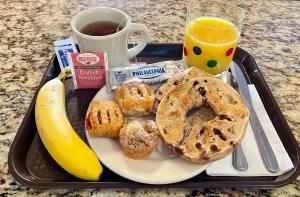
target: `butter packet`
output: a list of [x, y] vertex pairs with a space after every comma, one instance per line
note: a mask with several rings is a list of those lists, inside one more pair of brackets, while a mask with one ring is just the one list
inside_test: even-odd
[[70, 63], [70, 67], [72, 72], [72, 76], [74, 84], [75, 89], [101, 89], [105, 84], [106, 83], [105, 78], [105, 68], [108, 64], [107, 54], [103, 52], [99, 52], [95, 53], [87, 52], [89, 53], [70, 53], [69, 55]]
[[70, 62], [68, 58], [68, 54], [71, 53], [78, 52], [74, 42], [72, 38], [68, 38], [63, 40], [58, 40], [53, 42], [55, 51], [60, 67], [61, 71], [62, 70], [66, 67], [68, 67], [70, 66]]

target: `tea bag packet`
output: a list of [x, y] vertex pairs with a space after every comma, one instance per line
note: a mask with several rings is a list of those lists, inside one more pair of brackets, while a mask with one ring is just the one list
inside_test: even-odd
[[122, 67], [118, 67], [110, 68], [106, 67], [106, 78], [107, 90], [110, 92], [116, 89], [118, 85], [122, 83], [137, 82], [142, 82], [151, 85], [157, 84], [163, 82], [163, 81], [175, 76], [183, 71], [186, 67], [177, 61], [162, 61], [164, 62], [159, 62], [151, 64], [144, 64], [146, 63], [138, 64], [132, 64], [128, 66]]
[[107, 66], [108, 65], [107, 54], [103, 52], [97, 52], [93, 53], [70, 53], [69, 55], [71, 71], [72, 71], [73, 80], [75, 89], [101, 89], [105, 84], [105, 66]]
[[68, 55], [69, 53], [73, 53], [78, 52], [75, 44], [72, 38], [68, 38], [63, 40], [58, 40], [53, 42], [55, 51], [60, 67], [61, 71], [62, 70], [66, 67], [69, 67], [70, 65], [70, 61]]

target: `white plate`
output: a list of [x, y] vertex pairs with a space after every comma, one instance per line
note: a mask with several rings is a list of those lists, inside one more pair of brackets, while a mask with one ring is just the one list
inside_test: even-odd
[[[88, 143], [94, 151], [101, 162], [108, 168], [121, 176], [134, 181], [147, 184], [169, 184], [183, 181], [197, 175], [206, 169], [210, 165], [208, 164], [203, 165], [186, 161], [174, 155], [173, 151], [166, 146], [160, 141], [157, 147], [151, 155], [147, 159], [137, 160], [132, 159], [124, 155], [118, 141], [111, 138], [99, 137], [92, 137], [86, 132]], [[113, 94], [108, 94], [104, 86], [96, 95], [93, 100], [113, 100]]]

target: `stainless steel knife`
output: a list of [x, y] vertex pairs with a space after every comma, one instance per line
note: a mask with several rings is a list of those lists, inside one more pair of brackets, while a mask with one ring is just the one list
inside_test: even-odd
[[244, 99], [247, 102], [250, 114], [250, 122], [256, 139], [259, 150], [263, 160], [266, 167], [269, 171], [274, 173], [279, 171], [279, 168], [277, 160], [275, 156], [268, 140], [265, 134], [264, 130], [254, 109], [247, 82], [243, 73], [239, 67], [236, 63], [232, 63], [234, 64], [231, 64], [230, 68], [238, 83], [239, 87], [239, 91], [241, 95]]

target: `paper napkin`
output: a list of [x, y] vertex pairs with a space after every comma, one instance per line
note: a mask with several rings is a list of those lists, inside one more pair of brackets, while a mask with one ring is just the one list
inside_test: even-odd
[[206, 170], [207, 174], [211, 176], [277, 176], [282, 174], [288, 171], [294, 167], [292, 162], [283, 145], [268, 115], [266, 111], [258, 93], [254, 85], [248, 85], [254, 107], [254, 108], [264, 129], [264, 130], [279, 164], [280, 171], [276, 173], [272, 173], [267, 170], [261, 157], [255, 138], [250, 122], [249, 123], [244, 137], [242, 143], [242, 147], [246, 157], [249, 166], [248, 170], [244, 171], [239, 171], [235, 169], [232, 165], [232, 154], [220, 160], [213, 162]]

